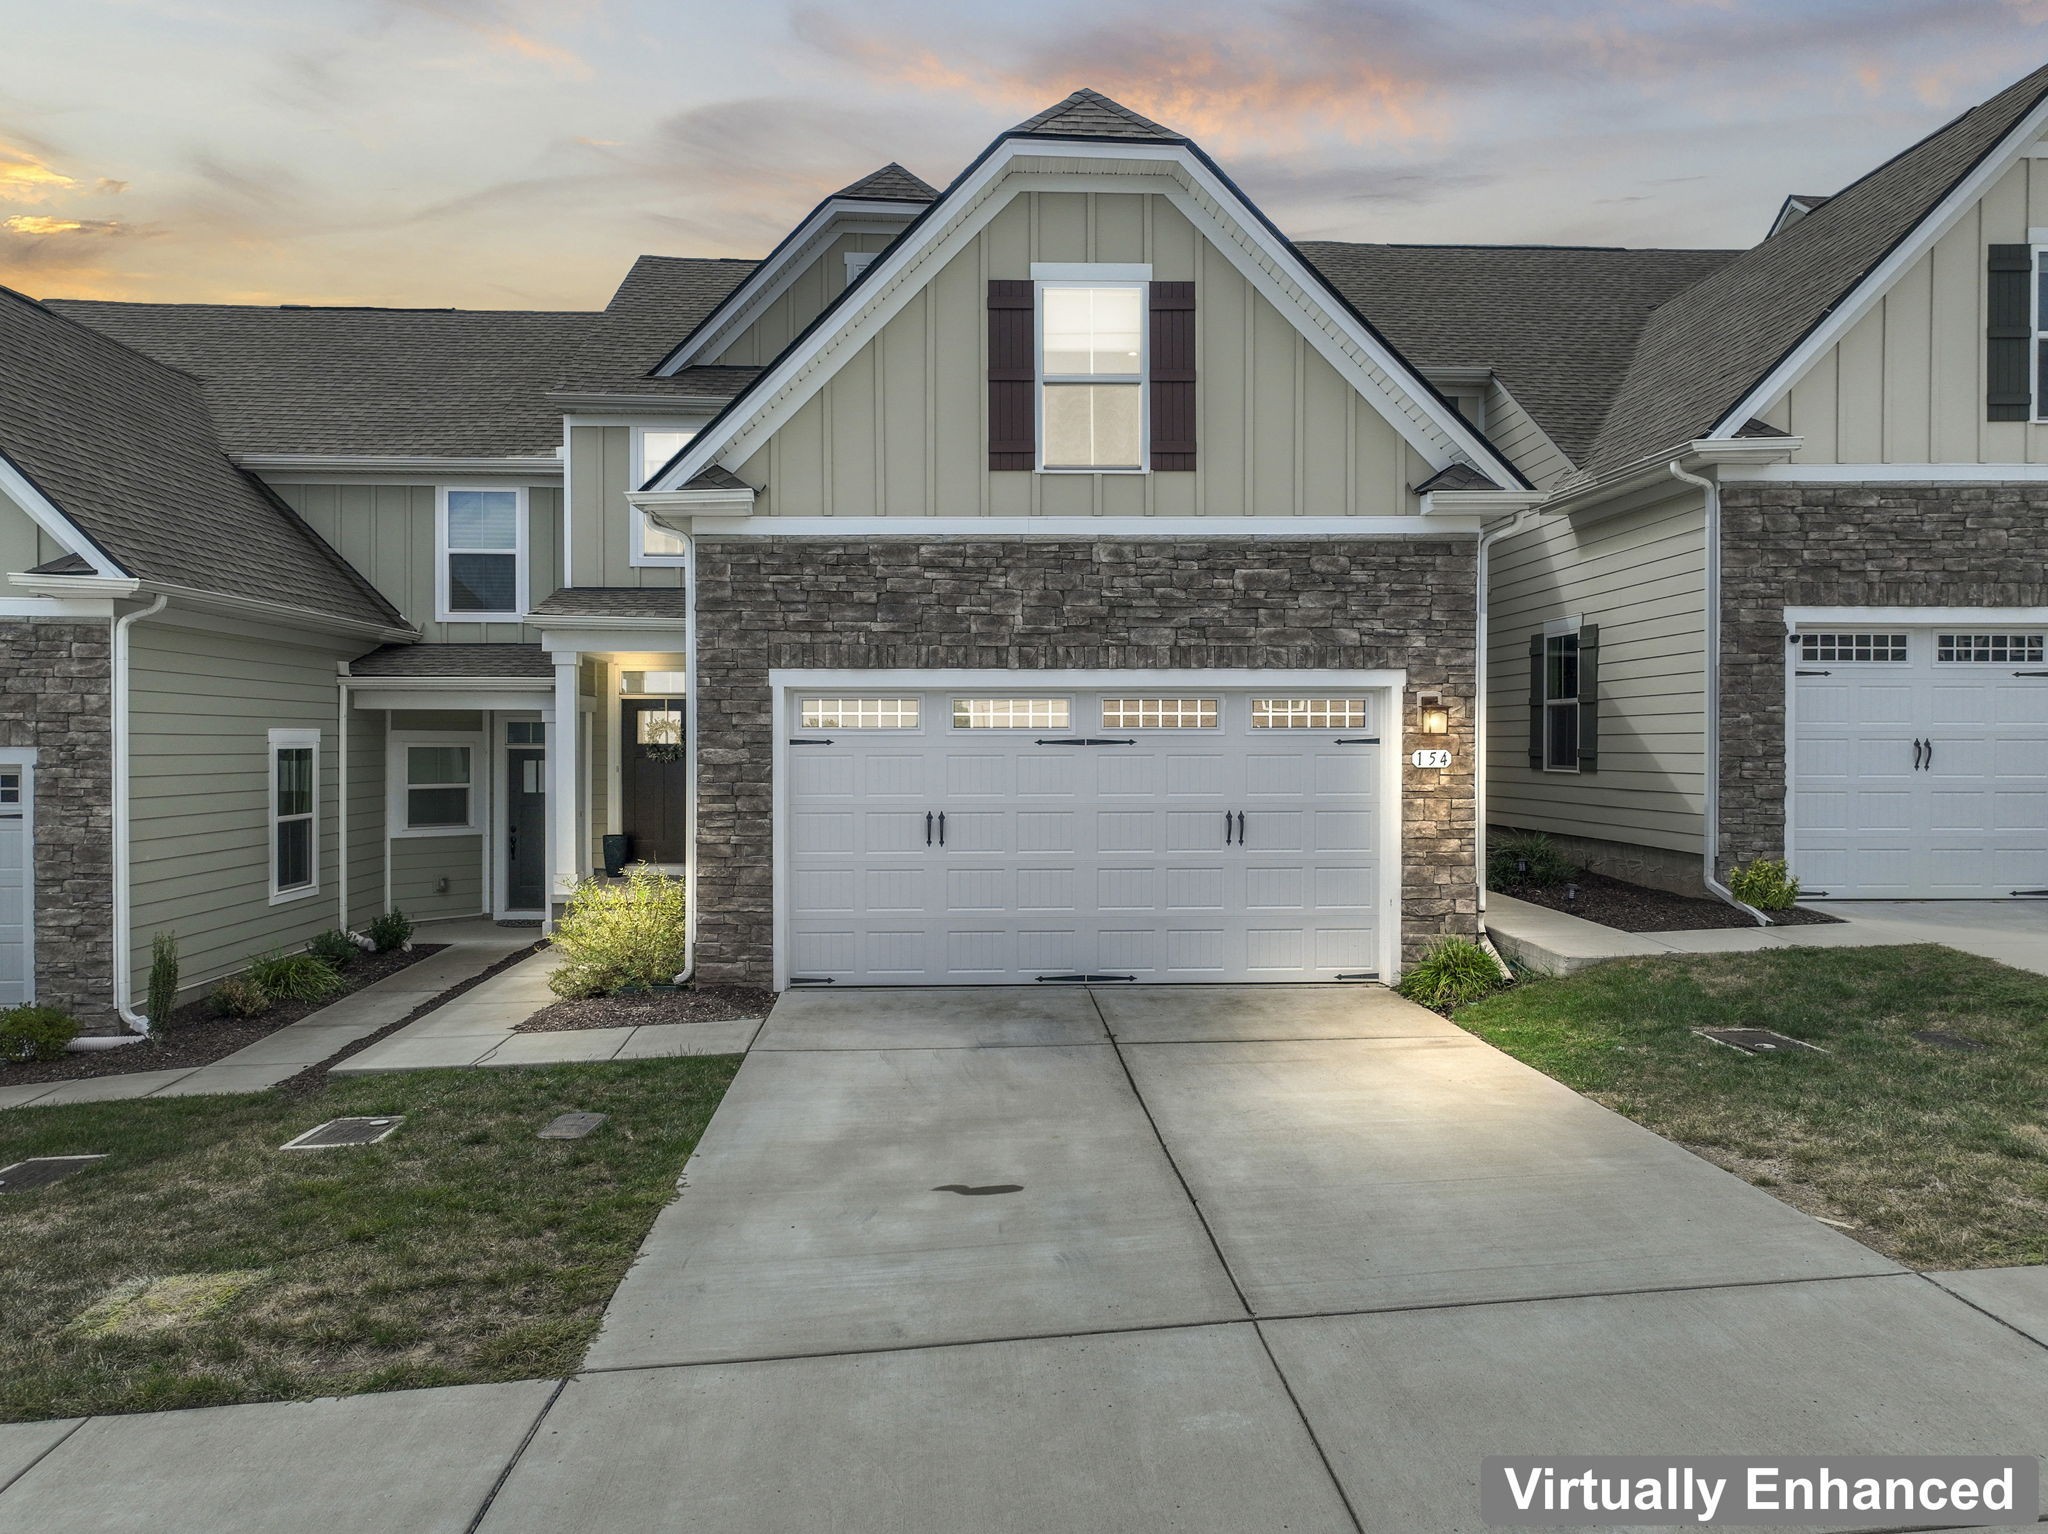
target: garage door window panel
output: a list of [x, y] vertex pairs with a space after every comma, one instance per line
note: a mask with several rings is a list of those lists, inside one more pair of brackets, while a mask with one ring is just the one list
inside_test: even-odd
[[1179, 697], [1175, 698], [1105, 698], [1102, 703], [1102, 724], [1107, 729], [1216, 729], [1219, 724], [1220, 701], [1213, 697]]
[[1936, 662], [1942, 664], [2041, 664], [2044, 660], [2044, 651], [2048, 651], [2048, 635], [2008, 633], [1944, 633], [1937, 636]]
[[1362, 698], [1283, 698], [1263, 697], [1252, 699], [1251, 727], [1256, 730], [1300, 729], [1315, 730], [1365, 729], [1370, 727], [1369, 701]]
[[1873, 632], [1823, 632], [1800, 635], [1801, 661], [1811, 663], [1858, 663], [1903, 664], [1909, 661], [1909, 638], [1905, 633]]
[[952, 724], [955, 729], [969, 730], [1004, 729], [1067, 729], [1071, 727], [1071, 701], [1063, 698], [955, 698], [952, 702]]
[[913, 697], [815, 697], [802, 699], [799, 706], [799, 725], [805, 729], [869, 730], [915, 730], [921, 728], [921, 699]]

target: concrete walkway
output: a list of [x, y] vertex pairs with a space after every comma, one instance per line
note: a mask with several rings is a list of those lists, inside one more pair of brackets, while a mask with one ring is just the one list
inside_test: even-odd
[[[470, 978], [535, 940], [537, 933], [479, 923], [423, 925], [415, 934], [416, 943], [444, 943], [443, 949], [211, 1064], [164, 1070], [140, 1069], [115, 1075], [0, 1087], [0, 1109], [101, 1101], [252, 1092], [267, 1089], [327, 1059], [350, 1044], [394, 1024], [434, 996]], [[146, 1043], [128, 1047], [138, 1067], [148, 1061], [152, 1052]]]
[[1917, 1276], [1382, 991], [1188, 989], [789, 994], [776, 1007], [615, 1300], [582, 1374], [555, 1381], [0, 1429], [0, 1530], [60, 1527], [221, 1534], [332, 1522], [356, 1530], [609, 1531], [1032, 1531], [1476, 1531], [1479, 1458], [1498, 1452], [2032, 1452], [2048, 1451], [2048, 1281], [2043, 1272]]
[[418, 1069], [477, 1066], [503, 1067], [745, 1053], [761, 1024], [761, 1019], [517, 1033], [518, 1024], [560, 999], [549, 987], [549, 978], [561, 960], [555, 949], [544, 949], [336, 1066], [335, 1075], [373, 1074]]
[[1754, 951], [1790, 947], [1849, 947], [1939, 943], [2037, 973], [2048, 974], [2048, 900], [1979, 901], [1807, 902], [1812, 908], [1840, 918], [1840, 923], [1759, 928], [1753, 926], [1681, 932], [1628, 933], [1496, 892], [1488, 892], [1486, 922], [1491, 940], [1509, 960], [1541, 974], [1567, 974], [1615, 958]]

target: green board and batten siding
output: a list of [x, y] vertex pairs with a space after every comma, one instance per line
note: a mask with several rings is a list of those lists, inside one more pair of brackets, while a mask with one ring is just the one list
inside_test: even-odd
[[[570, 491], [573, 576], [577, 586], [630, 587], [673, 587], [682, 584], [679, 567], [635, 567], [631, 562], [630, 534], [633, 511], [625, 496], [634, 486], [630, 462], [632, 427], [624, 425], [580, 425], [570, 428]], [[690, 429], [701, 422], [702, 416], [660, 423], [650, 418], [646, 424], [671, 429]]]

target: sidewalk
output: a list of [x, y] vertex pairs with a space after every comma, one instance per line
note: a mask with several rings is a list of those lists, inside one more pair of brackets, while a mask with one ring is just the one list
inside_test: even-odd
[[1842, 919], [1838, 924], [1727, 928], [1694, 931], [1629, 933], [1490, 890], [1484, 919], [1488, 934], [1505, 958], [1539, 974], [1564, 975], [1616, 958], [1744, 952], [1791, 947], [1829, 948], [1939, 943], [2023, 969], [2048, 974], [2048, 902], [1810, 902], [1813, 908]]
[[[352, 1043], [396, 1023], [435, 996], [468, 979], [534, 941], [536, 933], [475, 922], [424, 925], [414, 933], [416, 943], [445, 943], [449, 946], [211, 1064], [163, 1070], [142, 1069], [117, 1075], [0, 1087], [0, 1108], [263, 1091], [325, 1060]], [[128, 1046], [138, 1067], [150, 1060], [149, 1044]]]
[[549, 987], [548, 981], [560, 959], [550, 948], [510, 968], [335, 1067], [334, 1075], [371, 1074], [406, 1070], [476, 1066], [504, 1067], [744, 1053], [761, 1025], [760, 1019], [519, 1033], [517, 1025], [559, 999]]

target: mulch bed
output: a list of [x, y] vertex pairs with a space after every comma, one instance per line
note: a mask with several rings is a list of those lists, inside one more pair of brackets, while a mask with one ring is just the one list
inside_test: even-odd
[[446, 944], [417, 944], [411, 949], [364, 955], [341, 972], [346, 990], [322, 1001], [282, 1004], [254, 1017], [232, 1019], [215, 1016], [210, 998], [200, 998], [173, 1011], [167, 1027], [150, 1040], [130, 1046], [68, 1053], [56, 1061], [0, 1065], [0, 1086], [101, 1077], [208, 1065], [446, 948]]
[[736, 985], [694, 985], [671, 991], [646, 991], [563, 1001], [550, 1005], [515, 1027], [514, 1032], [545, 1032], [701, 1022], [764, 1017], [775, 1000], [774, 992]]
[[[1718, 900], [1683, 896], [1586, 872], [1577, 877], [1578, 901], [1566, 902], [1563, 886], [1502, 886], [1498, 892], [1622, 931], [1646, 933], [1752, 927], [1756, 924], [1747, 914]], [[1769, 913], [1775, 925], [1837, 924], [1841, 918], [1796, 906], [1786, 911]]]

